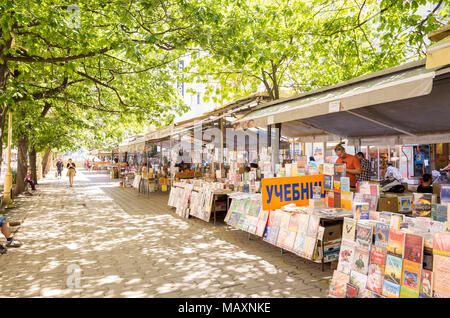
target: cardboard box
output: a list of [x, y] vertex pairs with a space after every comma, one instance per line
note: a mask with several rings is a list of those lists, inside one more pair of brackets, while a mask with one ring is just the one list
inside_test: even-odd
[[398, 198], [396, 197], [383, 197], [378, 199], [378, 206], [377, 210], [380, 211], [394, 212], [398, 212]]
[[337, 225], [326, 226], [324, 231], [323, 240], [325, 243], [328, 242], [338, 240], [342, 237], [342, 224], [335, 224]]

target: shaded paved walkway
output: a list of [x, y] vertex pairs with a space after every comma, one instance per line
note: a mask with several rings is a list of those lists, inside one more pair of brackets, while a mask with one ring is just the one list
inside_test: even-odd
[[7, 254], [0, 256], [0, 297], [264, 297], [326, 297], [331, 271], [327, 265], [324, 274], [320, 270], [320, 265], [302, 259], [290, 253], [281, 254], [279, 249], [256, 238], [249, 240], [246, 233], [221, 225], [216, 227], [197, 219], [181, 219], [167, 207], [168, 194], [151, 194], [150, 198], [139, 194], [131, 189], [122, 189], [106, 175], [80, 170], [72, 189], [67, 186], [68, 181], [66, 177], [61, 180], [48, 179], [42, 182], [36, 195], [18, 199], [18, 207], [9, 213], [26, 216], [24, 223], [16, 236], [25, 243], [20, 249], [10, 249]]

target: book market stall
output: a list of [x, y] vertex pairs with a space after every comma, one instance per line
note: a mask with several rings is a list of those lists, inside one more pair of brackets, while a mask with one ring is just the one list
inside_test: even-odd
[[139, 168], [144, 158], [145, 141], [143, 136], [134, 136], [120, 145], [119, 144], [120, 159], [118, 165], [120, 168], [120, 173], [119, 178], [122, 179], [121, 186], [126, 187], [132, 187], [136, 189], [139, 189], [141, 178], [139, 171]]

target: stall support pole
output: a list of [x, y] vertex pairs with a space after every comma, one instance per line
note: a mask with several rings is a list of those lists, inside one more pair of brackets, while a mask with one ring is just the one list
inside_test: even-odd
[[223, 118], [220, 118], [220, 128], [221, 132], [220, 139], [221, 146], [220, 147], [220, 169], [223, 169], [224, 159], [224, 131]]

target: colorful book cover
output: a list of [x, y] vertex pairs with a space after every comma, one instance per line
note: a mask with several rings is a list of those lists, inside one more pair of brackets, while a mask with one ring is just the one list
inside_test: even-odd
[[363, 219], [368, 220], [369, 218], [369, 204], [364, 202], [355, 202], [354, 205], [354, 218], [357, 220]]
[[304, 232], [298, 232], [294, 243], [293, 251], [298, 254], [303, 255], [304, 251], [304, 245], [306, 237], [306, 233]]
[[344, 216], [343, 229], [342, 238], [351, 241], [355, 241], [356, 225], [356, 220], [351, 218], [345, 217]]
[[377, 246], [386, 247], [388, 246], [389, 230], [389, 225], [381, 222], [377, 222], [376, 226], [375, 239], [375, 245]]
[[351, 284], [352, 284], [359, 288], [366, 288], [367, 280], [367, 275], [365, 275], [357, 271], [351, 271], [350, 278], [350, 280]]
[[261, 210], [259, 217], [255, 234], [256, 235], [260, 237], [262, 237], [264, 233], [265, 228], [267, 223], [269, 211], [265, 210]]
[[375, 211], [377, 210], [378, 200], [379, 197], [374, 195], [368, 194], [363, 194], [362, 201], [362, 202], [366, 202], [369, 203], [369, 207], [370, 211]]
[[289, 231], [296, 232], [298, 228], [298, 226], [300, 215], [298, 214], [292, 214], [290, 218], [288, 229]]
[[420, 296], [430, 297], [430, 299], [433, 295], [432, 283], [433, 281], [433, 275], [432, 271], [426, 269], [422, 269], [421, 276], [420, 292]]
[[382, 292], [383, 296], [390, 298], [399, 298], [400, 294], [400, 285], [393, 283], [385, 279], [383, 285], [383, 290]]
[[379, 220], [384, 223], [388, 225], [390, 225], [390, 222], [392, 213], [388, 212], [380, 212], [380, 215]]
[[355, 286], [349, 283], [347, 283], [346, 296], [346, 298], [358, 298], [358, 287]]
[[372, 245], [370, 253], [370, 264], [376, 264], [380, 266], [384, 267], [386, 263], [387, 252], [387, 248], [385, 247], [380, 246]]
[[373, 228], [371, 225], [358, 223], [357, 225], [356, 238], [356, 247], [361, 247], [366, 249], [369, 250], [372, 243], [373, 232]]
[[434, 291], [433, 297], [437, 296], [436, 295], [441, 297], [445, 295], [450, 298], [450, 257], [435, 254], [433, 257], [433, 293]]
[[388, 254], [386, 259], [385, 274], [385, 280], [389, 281], [396, 284], [400, 285], [401, 281], [402, 273], [402, 268], [403, 262], [402, 258], [401, 258], [391, 255]]
[[369, 261], [369, 252], [367, 249], [361, 248], [356, 248], [355, 250], [352, 267], [352, 271], [355, 270], [363, 274], [367, 275], [368, 271]]
[[411, 196], [399, 196], [398, 199], [398, 208], [399, 212], [408, 212], [412, 211], [412, 203], [413, 197]]
[[405, 233], [398, 230], [392, 229], [391, 228], [389, 232], [388, 245], [388, 253], [398, 256], [401, 258], [403, 257], [404, 244], [405, 240]]
[[413, 193], [413, 205], [412, 212], [413, 216], [426, 217], [430, 217], [431, 215], [432, 194], [428, 193]]
[[326, 175], [324, 177], [324, 190], [327, 191], [333, 191], [334, 184], [333, 177], [334, 176]]
[[333, 276], [330, 285], [329, 292], [329, 296], [335, 298], [344, 298], [346, 294], [347, 283], [348, 283], [350, 279], [349, 275], [340, 272], [336, 270], [333, 272]]
[[434, 233], [433, 246], [433, 254], [436, 255], [450, 256], [450, 233]]
[[341, 192], [341, 208], [352, 211], [353, 192]]
[[324, 163], [323, 166], [323, 174], [329, 176], [334, 176], [334, 164], [330, 163]]
[[400, 291], [400, 298], [419, 298], [419, 292], [405, 286], [401, 286]]
[[344, 163], [342, 164], [334, 164], [334, 180], [336, 181], [340, 181], [340, 178], [346, 176], [346, 164]]
[[326, 198], [326, 203], [327, 207], [332, 208], [334, 208], [334, 193], [333, 191], [329, 191], [328, 193], [327, 191]]
[[339, 192], [334, 191], [334, 208], [341, 208], [341, 193]]
[[340, 182], [340, 191], [343, 192], [350, 192], [350, 178], [346, 177], [341, 177]]
[[421, 264], [422, 264], [423, 259], [424, 241], [423, 237], [419, 235], [409, 233], [405, 233], [405, 245], [404, 256], [405, 260], [407, 260]]
[[450, 203], [450, 184], [441, 184], [440, 189], [440, 197], [441, 203]]
[[344, 239], [342, 239], [342, 242], [339, 253], [339, 257], [337, 269], [339, 271], [348, 274], [350, 274], [351, 268], [352, 268], [353, 260], [355, 252], [355, 242]]
[[336, 192], [341, 192], [341, 186], [340, 181], [338, 181], [334, 180], [333, 185], [333, 191]]
[[406, 259], [403, 260], [402, 276], [402, 280], [401, 285], [409, 288], [412, 289], [418, 293], [419, 291], [420, 286], [421, 268], [422, 264], [420, 263], [413, 262]]
[[369, 272], [367, 282], [367, 289], [378, 294], [381, 294], [383, 285], [384, 276], [383, 274], [376, 271], [370, 272], [370, 269]]

